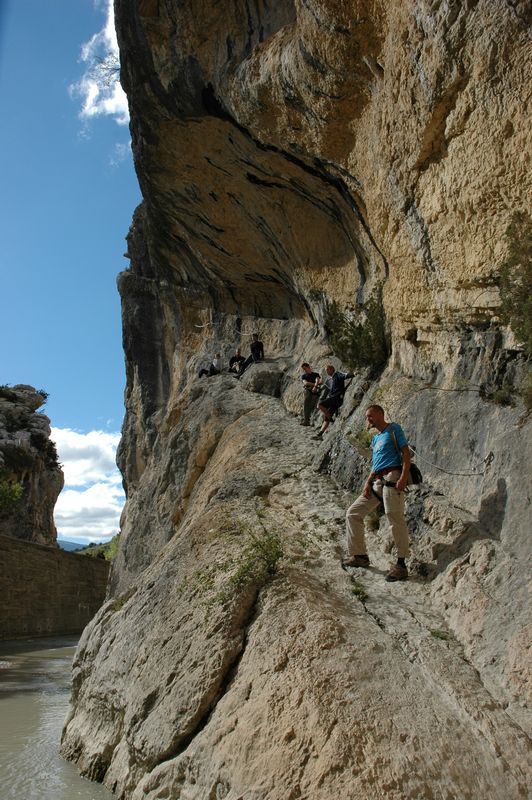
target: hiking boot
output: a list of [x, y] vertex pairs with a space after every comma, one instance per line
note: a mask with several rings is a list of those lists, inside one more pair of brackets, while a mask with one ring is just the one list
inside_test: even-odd
[[390, 582], [403, 581], [408, 580], [408, 571], [406, 567], [399, 564], [394, 564], [391, 568], [389, 572], [386, 577], [386, 581]]
[[300, 424], [300, 425], [305, 427], [310, 426], [310, 422], [305, 421], [301, 421]]
[[322, 441], [323, 436], [323, 432], [319, 432], [311, 438], [318, 441]]
[[370, 563], [368, 555], [363, 554], [361, 555], [354, 555], [343, 559], [342, 563], [344, 567], [355, 567], [368, 568], [370, 565]]

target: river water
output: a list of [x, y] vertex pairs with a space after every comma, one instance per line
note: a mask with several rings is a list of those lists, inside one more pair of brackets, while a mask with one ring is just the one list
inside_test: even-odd
[[0, 795], [3, 800], [111, 800], [114, 796], [104, 787], [81, 778], [73, 764], [62, 759], [58, 754], [62, 727], [67, 713], [70, 693], [70, 670], [78, 637], [62, 637], [11, 642], [0, 642]]

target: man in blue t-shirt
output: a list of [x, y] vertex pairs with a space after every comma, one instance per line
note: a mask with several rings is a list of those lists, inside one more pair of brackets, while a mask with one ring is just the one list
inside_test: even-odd
[[383, 502], [385, 511], [397, 549], [397, 563], [392, 566], [386, 578], [387, 581], [399, 581], [408, 579], [408, 571], [404, 560], [409, 555], [409, 535], [404, 515], [404, 491], [407, 485], [411, 459], [407, 440], [400, 424], [386, 422], [383, 408], [378, 405], [370, 405], [366, 411], [367, 428], [374, 428], [379, 432], [372, 438], [372, 468], [361, 495], [346, 512], [347, 541], [347, 555], [343, 562], [346, 567], [368, 567], [370, 563], [366, 548], [364, 534], [364, 517]]

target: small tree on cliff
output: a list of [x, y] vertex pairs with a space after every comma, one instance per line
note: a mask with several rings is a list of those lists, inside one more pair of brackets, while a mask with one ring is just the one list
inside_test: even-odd
[[516, 336], [523, 344], [525, 353], [529, 358], [532, 354], [532, 222], [529, 216], [523, 212], [515, 212], [506, 233], [509, 249], [507, 260], [501, 265], [500, 274], [501, 316], [504, 322], [509, 325]]
[[23, 493], [23, 487], [21, 483], [10, 481], [6, 473], [1, 471], [0, 476], [0, 513], [4, 513], [12, 509], [20, 499]]

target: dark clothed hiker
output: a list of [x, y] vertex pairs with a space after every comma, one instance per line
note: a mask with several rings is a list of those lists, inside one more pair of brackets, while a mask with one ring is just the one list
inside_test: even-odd
[[315, 438], [320, 439], [328, 428], [333, 416], [337, 413], [343, 402], [344, 396], [346, 390], [345, 381], [353, 377], [353, 373], [337, 371], [334, 366], [330, 364], [326, 366], [326, 372], [328, 376], [324, 383], [327, 390], [327, 397], [319, 402], [318, 407], [323, 416], [323, 423], [318, 433]]
[[252, 341], [250, 345], [250, 354], [247, 359], [243, 362], [240, 375], [253, 363], [255, 363], [264, 359], [264, 347], [262, 341], [259, 340], [258, 334], [254, 333], [252, 337]]
[[409, 579], [405, 560], [409, 553], [409, 534], [404, 515], [405, 496], [404, 492], [407, 485], [411, 461], [407, 439], [400, 425], [386, 422], [383, 409], [377, 405], [368, 406], [366, 413], [368, 428], [373, 427], [379, 432], [372, 438], [372, 469], [361, 494], [346, 512], [347, 544], [347, 556], [343, 562], [346, 567], [368, 567], [370, 563], [366, 548], [364, 532], [364, 517], [376, 508], [382, 502], [397, 550], [397, 563], [392, 566], [386, 578], [387, 581], [401, 581]]
[[241, 372], [243, 362], [245, 361], [245, 357], [241, 355], [240, 349], [237, 349], [234, 356], [232, 356], [229, 362], [229, 371], [238, 374]]
[[219, 374], [221, 370], [221, 361], [220, 354], [216, 353], [208, 369], [204, 368], [201, 368], [198, 373], [198, 377], [200, 378], [204, 376], [213, 376]]
[[304, 389], [303, 414], [303, 419], [300, 424], [304, 426], [309, 426], [312, 413], [316, 410], [320, 390], [321, 380], [319, 373], [313, 372], [311, 366], [305, 361], [301, 366], [303, 373], [301, 377]]

